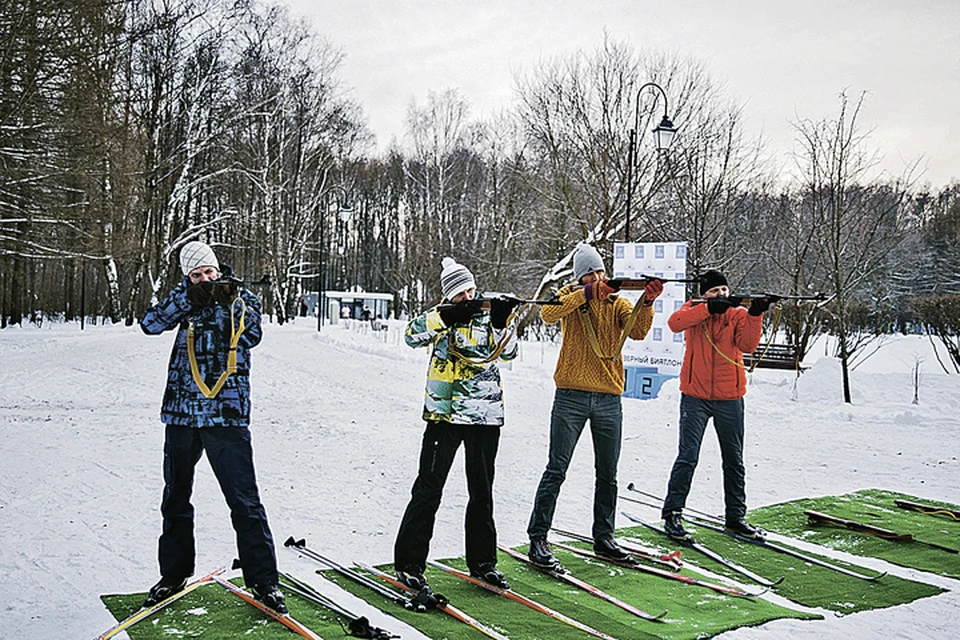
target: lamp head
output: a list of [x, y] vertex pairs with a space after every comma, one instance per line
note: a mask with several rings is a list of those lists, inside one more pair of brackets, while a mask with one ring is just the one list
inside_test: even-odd
[[666, 115], [665, 115], [658, 126], [653, 129], [657, 148], [658, 150], [663, 151], [667, 150], [671, 145], [677, 131], [673, 124]]

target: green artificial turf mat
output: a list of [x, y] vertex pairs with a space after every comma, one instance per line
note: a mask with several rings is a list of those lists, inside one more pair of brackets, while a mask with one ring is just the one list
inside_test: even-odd
[[[234, 640], [238, 638], [287, 639], [297, 636], [280, 623], [228, 591], [219, 584], [211, 583], [200, 587], [147, 618], [126, 629], [131, 640], [152, 640], [201, 637], [205, 640]], [[342, 638], [345, 634], [338, 620], [347, 621], [331, 611], [285, 591], [289, 612], [296, 620], [324, 638]], [[119, 621], [138, 611], [147, 593], [120, 595], [105, 595], [101, 597], [108, 609]], [[242, 585], [242, 579], [234, 579], [234, 583]]]
[[[561, 582], [503, 554], [499, 556], [499, 567], [510, 581], [513, 590], [611, 636], [625, 640], [650, 638], [687, 639], [707, 637], [741, 626], [758, 625], [770, 620], [789, 617], [815, 620], [821, 616], [787, 609], [764, 600], [736, 597], [584, 558], [560, 549], [555, 549], [557, 556], [572, 574], [654, 616], [667, 609], [668, 613], [662, 622], [644, 620], [586, 592]], [[565, 640], [591, 637], [582, 631], [429, 566], [426, 574], [434, 591], [443, 594], [457, 607], [514, 640], [535, 639]], [[437, 611], [425, 613], [400, 612], [387, 608], [390, 612], [434, 639], [482, 638], [481, 634]], [[325, 576], [377, 606], [387, 607], [384, 600], [366, 589], [326, 572]], [[462, 559], [443, 562], [461, 570], [466, 569]]]
[[752, 522], [771, 531], [856, 555], [880, 558], [891, 563], [954, 578], [960, 578], [960, 554], [950, 553], [915, 542], [894, 542], [853, 531], [837, 525], [810, 524], [803, 511], [810, 510], [902, 533], [909, 533], [919, 540], [935, 543], [956, 549], [960, 548], [960, 523], [942, 515], [929, 515], [900, 508], [893, 501], [900, 499], [958, 510], [960, 506], [878, 489], [867, 489], [844, 495], [797, 500], [750, 511]]
[[[736, 540], [730, 536], [685, 522], [686, 527], [699, 544], [758, 575], [772, 581], [785, 578], [772, 589], [777, 594], [806, 607], [820, 608], [844, 614], [899, 605], [940, 593], [942, 589], [928, 584], [887, 575], [874, 582], [850, 576], [756, 545]], [[696, 551], [669, 541], [662, 535], [642, 527], [618, 532], [653, 545], [666, 544], [669, 550], [681, 549], [686, 566], [698, 566], [710, 572], [726, 576], [754, 589], [758, 586], [748, 578], [719, 564]], [[803, 552], [867, 576], [878, 575], [871, 570]], [[752, 523], [761, 524], [751, 511], [749, 519]]]

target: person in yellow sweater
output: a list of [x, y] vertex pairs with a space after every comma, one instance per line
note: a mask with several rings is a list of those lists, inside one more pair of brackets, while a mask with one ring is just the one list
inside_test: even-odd
[[631, 301], [614, 294], [619, 290], [618, 281], [606, 279], [602, 258], [594, 247], [581, 243], [574, 254], [573, 271], [578, 284], [568, 284], [557, 293], [561, 305], [541, 307], [541, 318], [548, 324], [561, 322], [562, 344], [554, 376], [556, 390], [551, 415], [548, 463], [539, 483], [527, 531], [530, 541], [528, 556], [538, 566], [556, 569], [560, 565], [551, 552], [547, 540], [561, 486], [578, 440], [589, 419], [595, 458], [595, 485], [592, 532], [596, 554], [627, 561], [630, 557], [614, 540], [615, 513], [617, 496], [617, 470], [621, 447], [622, 415], [621, 401], [625, 376], [620, 348], [624, 331], [634, 340], [643, 340], [653, 323], [653, 301], [663, 290], [663, 283], [655, 278], [647, 283], [637, 314]]

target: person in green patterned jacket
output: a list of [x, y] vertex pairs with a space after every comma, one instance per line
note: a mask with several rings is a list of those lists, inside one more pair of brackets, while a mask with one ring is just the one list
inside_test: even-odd
[[406, 328], [406, 342], [412, 348], [431, 347], [431, 355], [428, 369], [423, 414], [426, 424], [420, 452], [418, 474], [400, 525], [394, 549], [394, 566], [399, 580], [418, 590], [427, 586], [424, 571], [444, 485], [460, 444], [464, 444], [466, 477], [469, 496], [465, 521], [466, 560], [472, 575], [501, 588], [510, 588], [504, 577], [496, 568], [497, 548], [492, 489], [496, 454], [504, 418], [502, 389], [497, 360], [509, 361], [516, 357], [515, 327], [508, 327], [515, 300], [491, 299], [489, 312], [484, 311], [476, 299], [476, 284], [471, 271], [448, 256], [442, 262], [441, 283], [443, 298], [440, 304], [411, 320]]

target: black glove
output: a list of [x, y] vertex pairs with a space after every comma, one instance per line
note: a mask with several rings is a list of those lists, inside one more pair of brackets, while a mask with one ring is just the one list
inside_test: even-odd
[[775, 303], [780, 300], [780, 297], [775, 295], [768, 294], [761, 297], [752, 297], [748, 313], [753, 316], [759, 316], [768, 310], [771, 304]]
[[214, 281], [204, 281], [189, 287], [186, 292], [188, 301], [195, 307], [208, 306], [214, 302], [213, 292], [214, 286]]
[[228, 306], [236, 299], [239, 289], [240, 281], [231, 277], [225, 277], [213, 282], [213, 298], [216, 303], [224, 306]]
[[520, 304], [520, 301], [513, 298], [494, 298], [490, 300], [490, 318], [491, 324], [494, 328], [501, 329], [505, 328], [510, 314], [514, 308]]
[[732, 302], [726, 298], [722, 297], [708, 298], [707, 304], [710, 314], [723, 314], [730, 308], [734, 306]]
[[469, 322], [471, 318], [481, 313], [481, 306], [479, 301], [471, 300], [467, 300], [454, 305], [446, 305], [440, 308], [439, 313], [444, 324], [448, 327], [458, 324], [465, 324]]

